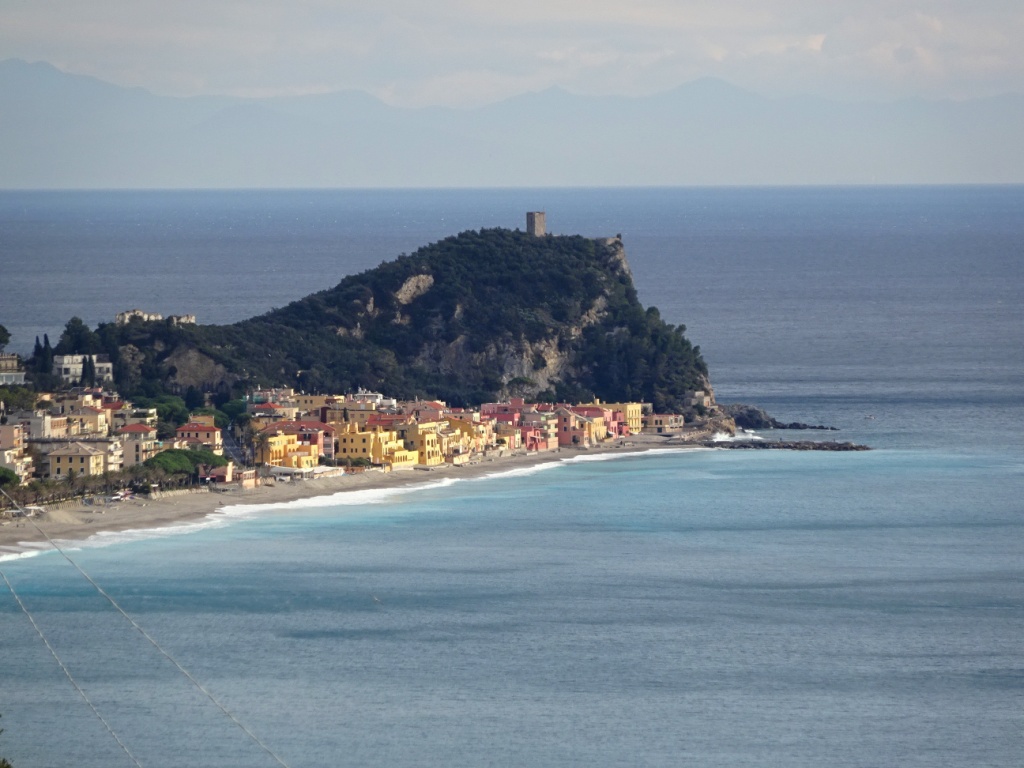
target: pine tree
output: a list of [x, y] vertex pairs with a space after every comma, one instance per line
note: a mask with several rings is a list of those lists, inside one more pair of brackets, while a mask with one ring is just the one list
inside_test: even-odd
[[53, 365], [53, 350], [48, 335], [44, 333], [44, 340], [41, 358], [40, 359], [39, 372], [46, 374], [52, 373]]
[[96, 374], [95, 363], [92, 356], [88, 355], [84, 357], [80, 384], [83, 386], [94, 386], [96, 382]]

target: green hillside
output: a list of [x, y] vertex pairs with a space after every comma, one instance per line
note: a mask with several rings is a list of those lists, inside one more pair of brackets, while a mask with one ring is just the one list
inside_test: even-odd
[[465, 405], [511, 395], [556, 399], [645, 400], [660, 410], [679, 409], [684, 391], [708, 387], [707, 368], [698, 351], [684, 336], [685, 328], [664, 323], [655, 308], [645, 309], [638, 301], [621, 242], [570, 236], [535, 237], [516, 231], [493, 229], [459, 234], [342, 281], [335, 286], [271, 312], [230, 326], [174, 326], [166, 322], [132, 322], [125, 326], [103, 325], [94, 332], [70, 327], [58, 346], [59, 351], [105, 351], [114, 362], [118, 386], [125, 393], [183, 392], [189, 387], [227, 392], [255, 385], [284, 385], [307, 391], [350, 391], [362, 386], [401, 397], [430, 396]]

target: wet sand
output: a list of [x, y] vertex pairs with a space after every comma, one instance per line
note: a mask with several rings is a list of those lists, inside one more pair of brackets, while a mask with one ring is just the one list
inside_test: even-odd
[[288, 482], [277, 481], [275, 485], [246, 490], [236, 488], [170, 495], [156, 500], [143, 498], [97, 506], [81, 505], [64, 509], [47, 511], [38, 517], [6, 521], [0, 528], [0, 555], [50, 548], [49, 539], [61, 541], [86, 539], [100, 532], [161, 528], [196, 521], [238, 504], [271, 505], [354, 490], [394, 488], [428, 483], [447, 478], [471, 478], [583, 456], [610, 453], [636, 453], [658, 448], [694, 448], [653, 436], [634, 436], [627, 441], [585, 449], [564, 448], [558, 451], [514, 455], [461, 466], [443, 465], [431, 470], [412, 469], [388, 473], [373, 471], [357, 474]]

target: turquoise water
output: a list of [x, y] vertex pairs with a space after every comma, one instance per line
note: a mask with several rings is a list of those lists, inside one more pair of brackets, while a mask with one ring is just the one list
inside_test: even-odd
[[[772, 190], [550, 193], [579, 216], [573, 227], [601, 233], [626, 216], [627, 247], [641, 294], [705, 348], [720, 399], [761, 403], [780, 418], [835, 424], [841, 431], [810, 436], [867, 442], [878, 449], [867, 453], [693, 451], [586, 460], [394, 493], [376, 493], [243, 511], [178, 534], [117, 535], [70, 554], [153, 637], [289, 766], [384, 765], [1018, 766], [1024, 750], [1024, 531], [1024, 347], [1021, 189], [1004, 189], [798, 191]], [[269, 766], [278, 764], [200, 693], [64, 560], [52, 553], [0, 565], [99, 712], [144, 766]], [[0, 753], [19, 766], [112, 766], [133, 764], [69, 683], [10, 594], [0, 594]], [[526, 192], [431, 193], [396, 193], [367, 214], [381, 218], [456, 207], [466, 219], [527, 196]]]
[[[705, 765], [876, 765], [894, 760], [919, 765], [1013, 765], [1018, 761], [1024, 680], [1020, 656], [1022, 550], [1019, 465], [892, 450], [861, 454], [801, 454], [694, 451], [590, 461], [384, 496], [372, 503], [319, 506], [298, 503], [248, 516], [227, 527], [75, 552], [72, 556], [155, 638], [291, 765], [667, 765], [689, 760]], [[58, 556], [4, 564], [8, 576], [103, 714], [144, 765], [275, 765], [192, 687]], [[130, 765], [77, 696], [10, 601], [3, 606], [7, 750], [39, 765]], [[979, 495], [995, 505], [978, 509]]]

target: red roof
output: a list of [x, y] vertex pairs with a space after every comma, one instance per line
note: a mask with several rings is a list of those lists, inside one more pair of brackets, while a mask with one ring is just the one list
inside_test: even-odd
[[217, 427], [199, 423], [190, 422], [177, 428], [177, 432], [188, 431], [219, 431]]
[[118, 433], [147, 433], [156, 431], [156, 427], [151, 427], [144, 424], [130, 424], [120, 429]]

